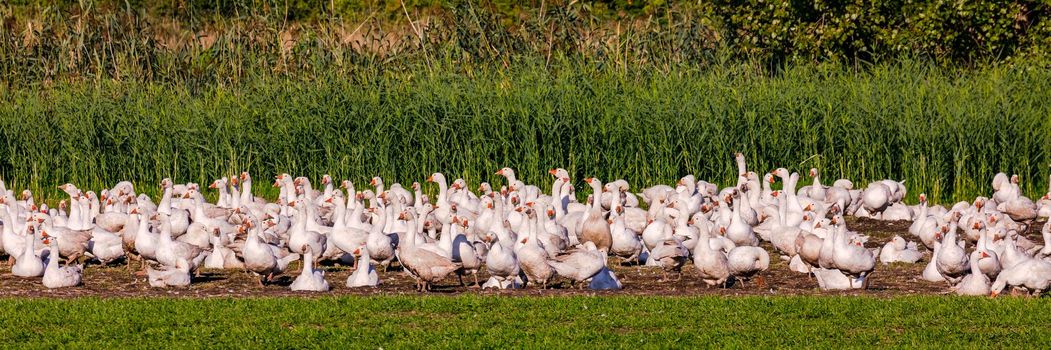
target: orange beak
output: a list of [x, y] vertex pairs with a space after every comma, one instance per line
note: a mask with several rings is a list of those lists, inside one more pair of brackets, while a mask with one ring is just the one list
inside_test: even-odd
[[494, 173], [494, 175], [499, 175], [503, 176], [504, 174], [504, 173], [503, 169], [501, 169]]
[[557, 174], [557, 170], [553, 168], [549, 170], [548, 173], [552, 175], [556, 175]]
[[[428, 176], [425, 181], [428, 182], [434, 182], [434, 178], [432, 174], [431, 176]], [[373, 184], [374, 186], [374, 183]]]

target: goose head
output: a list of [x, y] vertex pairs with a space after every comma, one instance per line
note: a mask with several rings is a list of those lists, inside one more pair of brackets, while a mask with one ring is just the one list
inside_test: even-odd
[[426, 179], [426, 182], [437, 183], [447, 183], [443, 174], [438, 172], [435, 172]]
[[507, 178], [511, 178], [515, 176], [515, 174], [514, 170], [508, 167], [504, 167], [497, 171], [494, 175], [496, 175], [503, 176]]
[[548, 173], [552, 175], [556, 178], [564, 178], [568, 180], [566, 180], [568, 183], [570, 177], [567, 170], [562, 168], [553, 168], [548, 171]]

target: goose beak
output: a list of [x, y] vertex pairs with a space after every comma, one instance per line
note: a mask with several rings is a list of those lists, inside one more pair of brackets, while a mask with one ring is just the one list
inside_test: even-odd
[[494, 173], [494, 175], [498, 175], [503, 176], [504, 174], [504, 173], [503, 169], [501, 169]]
[[549, 169], [548, 173], [552, 175], [556, 175], [557, 174], [557, 170], [553, 168], [551, 169]]
[[377, 184], [378, 183], [376, 178], [375, 177], [370, 180], [370, 185], [372, 186], [376, 186]]
[[[426, 182], [435, 182], [434, 179], [433, 175], [426, 177]], [[374, 183], [373, 184], [374, 186]]]

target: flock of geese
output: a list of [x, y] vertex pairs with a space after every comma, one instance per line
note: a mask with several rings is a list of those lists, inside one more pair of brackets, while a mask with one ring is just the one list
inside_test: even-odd
[[[943, 281], [958, 295], [996, 295], [1008, 287], [1038, 294], [1048, 289], [1051, 271], [1051, 223], [1042, 226], [1043, 242], [1031, 242], [1023, 233], [1040, 218], [1051, 216], [1051, 190], [1036, 202], [1021, 194], [1018, 177], [998, 173], [993, 180], [994, 194], [950, 206], [929, 205], [922, 193], [918, 205], [904, 205], [905, 185], [893, 180], [874, 181], [862, 190], [843, 178], [824, 186], [816, 168], [808, 171], [813, 184], [798, 187], [799, 175], [782, 167], [761, 175], [747, 169], [744, 157], [737, 153], [738, 183], [725, 189], [687, 174], [675, 186], [655, 185], [635, 194], [624, 179], [605, 183], [596, 178], [583, 179], [592, 188], [586, 202], [578, 202], [568, 171], [552, 168], [553, 183], [549, 191], [521, 182], [509, 167], [495, 172], [507, 181], [499, 188], [485, 182], [472, 192], [462, 178], [450, 182], [439, 172], [425, 179], [439, 188], [436, 199], [423, 194], [420, 184], [386, 186], [380, 177], [372, 178], [369, 189], [358, 191], [349, 180], [337, 185], [325, 174], [317, 191], [306, 177], [277, 174], [273, 185], [281, 190], [275, 203], [252, 195], [252, 178], [247, 172], [212, 182], [207, 188], [218, 192], [217, 203], [207, 202], [198, 183], [176, 184], [166, 178], [160, 185], [163, 194], [157, 203], [125, 181], [99, 192], [84, 191], [69, 183], [58, 187], [68, 195], [55, 209], [36, 203], [30, 190], [22, 191], [20, 200], [0, 182], [0, 242], [13, 276], [41, 279], [47, 289], [80, 286], [84, 262], [103, 265], [138, 263], [152, 288], [189, 286], [199, 269], [230, 269], [256, 274], [260, 284], [272, 283], [293, 261], [302, 260], [302, 269], [289, 287], [297, 291], [328, 291], [331, 287], [316, 263], [327, 261], [355, 267], [345, 283], [350, 289], [381, 284], [379, 271], [395, 265], [415, 280], [418, 291], [429, 291], [432, 285], [455, 275], [460, 284], [488, 288], [547, 288], [551, 283], [566, 281], [579, 288], [618, 289], [623, 286], [609, 266], [613, 263], [653, 266], [663, 272], [662, 283], [673, 283], [682, 278], [681, 270], [690, 260], [698, 278], [710, 287], [761, 285], [772, 256], [759, 243], [768, 242], [776, 259], [787, 261], [792, 273], [810, 274], [822, 290], [866, 288], [879, 263], [928, 261], [920, 279]], [[868, 236], [848, 229], [844, 214], [882, 220], [911, 220], [908, 239], [896, 236], [882, 247], [866, 247]], [[484, 270], [490, 277], [482, 283], [478, 276]], [[770, 189], [779, 180], [781, 190]]]

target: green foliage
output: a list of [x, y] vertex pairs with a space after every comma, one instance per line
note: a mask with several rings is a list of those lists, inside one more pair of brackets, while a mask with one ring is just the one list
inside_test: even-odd
[[70, 1], [49, 2], [25, 0], [0, 6], [0, 81], [10, 85], [61, 79], [105, 78], [151, 80], [223, 82], [253, 74], [311, 75], [319, 71], [352, 69], [363, 61], [389, 63], [454, 58], [461, 62], [497, 62], [505, 65], [514, 60], [565, 56], [628, 69], [636, 65], [715, 64], [730, 58], [762, 61], [776, 68], [787, 63], [822, 61], [871, 62], [909, 57], [929, 59], [945, 66], [1011, 62], [1019, 57], [1045, 59], [1051, 50], [1051, 24], [1044, 20], [1051, 5], [1033, 0], [929, 1], [895, 0], [720, 0], [706, 1], [624, 0], [581, 1], [567, 0], [404, 0], [292, 0]]
[[598, 297], [509, 297], [468, 295], [455, 297], [419, 296], [218, 299], [5, 299], [0, 302], [0, 344], [6, 347], [145, 348], [240, 348], [245, 347], [288, 348], [624, 348], [668, 348], [713, 346], [743, 348], [838, 348], [844, 345], [875, 347], [927, 347], [933, 344], [953, 348], [1027, 348], [1051, 336], [1051, 305], [1046, 300], [1018, 298], [902, 297], [889, 299], [858, 297], [651, 297], [605, 295]]
[[925, 56], [948, 62], [970, 62], [976, 60], [1004, 60], [1019, 55], [1047, 52], [1045, 39], [1049, 36], [1044, 19], [1048, 14], [1048, 3], [1040, 1], [1008, 0], [959, 1], [864, 0], [715, 0], [715, 8], [730, 30], [732, 44], [751, 54], [778, 59], [798, 58], [815, 60], [830, 59], [854, 59], [871, 60], [884, 57]]
[[326, 173], [362, 184], [376, 174], [407, 185], [437, 171], [475, 183], [497, 179], [491, 173], [505, 165], [517, 169], [524, 182], [550, 184], [549, 167], [565, 167], [577, 182], [590, 175], [605, 180], [623, 178], [638, 187], [674, 182], [687, 173], [728, 185], [736, 179], [731, 153], [743, 151], [752, 168], [763, 173], [782, 165], [801, 172], [811, 167], [820, 168], [825, 179], [850, 178], [860, 185], [882, 178], [906, 179], [912, 197], [923, 191], [935, 200], [962, 200], [989, 194], [992, 175], [998, 171], [1021, 174], [1023, 191], [1032, 196], [1045, 193], [1051, 149], [1051, 71], [1024, 66], [955, 71], [917, 63], [877, 65], [861, 71], [835, 64], [791, 66], [773, 77], [754, 65], [676, 66], [665, 72], [650, 67], [629, 72], [561, 59], [551, 63], [467, 66], [441, 61], [402, 71], [375, 70], [326, 75], [310, 80], [270, 78], [194, 91], [182, 86], [134, 83], [62, 84], [46, 89], [21, 89], [0, 96], [0, 176], [14, 188], [28, 187], [40, 196], [57, 192], [53, 187], [67, 181], [86, 188], [101, 188], [125, 179], [135, 181], [143, 191], [156, 191], [160, 178], [203, 183], [249, 169], [266, 189], [266, 179], [282, 171], [317, 178]]

